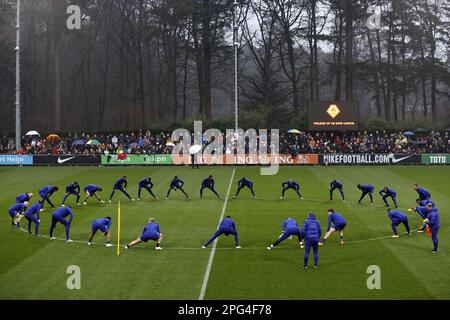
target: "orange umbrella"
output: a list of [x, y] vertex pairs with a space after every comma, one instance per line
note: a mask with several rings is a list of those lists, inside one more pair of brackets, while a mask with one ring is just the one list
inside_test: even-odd
[[48, 141], [51, 142], [55, 142], [60, 140], [60, 137], [58, 135], [54, 134], [50, 134], [47, 138]]

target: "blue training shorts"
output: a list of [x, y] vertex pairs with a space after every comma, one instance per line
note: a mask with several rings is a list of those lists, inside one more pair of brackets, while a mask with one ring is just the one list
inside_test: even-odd
[[151, 240], [156, 241], [159, 239], [160, 235], [161, 234], [155, 233], [145, 233], [140, 236], [140, 240], [144, 242], [147, 242]]

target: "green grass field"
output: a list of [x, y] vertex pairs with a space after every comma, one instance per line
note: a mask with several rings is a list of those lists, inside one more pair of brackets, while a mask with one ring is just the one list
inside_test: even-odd
[[[206, 250], [199, 248], [215, 231], [224, 206], [224, 200], [234, 169], [235, 174], [231, 192], [235, 193], [237, 180], [243, 176], [253, 179], [258, 199], [253, 201], [248, 190], [242, 191], [238, 200], [227, 200], [225, 214], [230, 214], [236, 222], [242, 249], [235, 250], [233, 237], [219, 237], [205, 293], [205, 299], [450, 299], [450, 279], [447, 273], [450, 262], [448, 219], [450, 171], [448, 167], [403, 166], [383, 167], [283, 167], [276, 176], [260, 176], [258, 167], [213, 167], [194, 170], [187, 167], [70, 167], [0, 168], [1, 185], [0, 192], [0, 299], [199, 299], [213, 245]], [[42, 185], [55, 184], [62, 188], [51, 198], [59, 205], [66, 185], [75, 179], [83, 186], [91, 182], [103, 186], [102, 198], [108, 198], [115, 179], [124, 174], [128, 175], [130, 192], [136, 197], [137, 181], [144, 176], [151, 176], [155, 184], [154, 190], [161, 200], [152, 202], [144, 189], [144, 201], [132, 203], [117, 192], [113, 204], [101, 204], [91, 198], [86, 207], [75, 206], [71, 234], [73, 240], [87, 241], [91, 220], [109, 215], [113, 217], [113, 243], [116, 239], [117, 199], [122, 201], [122, 225], [121, 240], [123, 244], [138, 237], [150, 215], [156, 218], [164, 235], [161, 251], [155, 251], [153, 243], [116, 254], [116, 248], [105, 248], [103, 236], [99, 232], [94, 240], [101, 245], [88, 247], [85, 243], [69, 243], [31, 236], [11, 226], [8, 210], [17, 195], [27, 191], [33, 192], [37, 201], [37, 191]], [[386, 183], [397, 191], [400, 209], [406, 213], [417, 197], [412, 184], [419, 183], [431, 191], [433, 200], [438, 204], [441, 219], [440, 252], [433, 256], [431, 239], [424, 233], [392, 239], [390, 221], [377, 193], [373, 208], [367, 199], [360, 205], [356, 204], [360, 192], [354, 187], [359, 183], [372, 183], [379, 191]], [[303, 270], [303, 253], [296, 240], [286, 241], [270, 252], [265, 248], [280, 235], [282, 221], [290, 215], [301, 224], [310, 210], [315, 212], [325, 230], [329, 206], [344, 215], [348, 223], [345, 234], [347, 243], [343, 246], [338, 245], [338, 236], [334, 235], [320, 251], [319, 270]], [[170, 201], [164, 198], [172, 175], [181, 176], [192, 199], [187, 201], [180, 192], [172, 193]], [[281, 182], [291, 178], [298, 179], [305, 200], [299, 200], [293, 191], [288, 192], [285, 200], [280, 200]], [[214, 175], [222, 201], [206, 190], [203, 200], [199, 199], [200, 181], [210, 173]], [[334, 178], [343, 180], [347, 201], [342, 203], [337, 192], [333, 202], [328, 201], [328, 184]], [[368, 265], [378, 265], [381, 269], [381, 290], [367, 290]], [[81, 270], [81, 290], [67, 290], [68, 265], [78, 265]], [[41, 214], [40, 234], [48, 236], [51, 209]], [[420, 220], [417, 214], [408, 213], [412, 227], [417, 230]], [[55, 237], [64, 238], [63, 225], [57, 225]], [[24, 218], [22, 226], [28, 224]], [[68, 205], [75, 199], [69, 198]]]

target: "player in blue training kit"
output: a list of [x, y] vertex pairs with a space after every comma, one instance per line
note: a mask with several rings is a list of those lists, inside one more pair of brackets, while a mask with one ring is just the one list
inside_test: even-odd
[[393, 238], [398, 238], [399, 236], [397, 229], [400, 224], [404, 224], [405, 227], [409, 235], [411, 235], [411, 232], [407, 216], [402, 212], [398, 210], [395, 210], [387, 209], [388, 213], [388, 217], [391, 219], [392, 223], [392, 229], [394, 233]]
[[154, 218], [150, 218], [148, 222], [148, 223], [143, 230], [142, 235], [137, 239], [125, 246], [125, 249], [128, 249], [138, 244], [143, 242], [147, 243], [150, 240], [156, 241], [156, 244], [155, 249], [158, 250], [163, 250], [160, 246], [162, 239], [163, 235], [161, 233], [159, 224], [157, 223], [156, 222]]
[[[431, 201], [422, 201], [419, 199], [416, 200], [418, 206], [417, 206], [407, 210], [418, 213], [422, 220], [427, 219], [430, 212], [436, 208], [435, 204], [430, 200]], [[424, 223], [422, 227], [418, 230], [417, 231], [418, 233], [422, 233], [426, 230], [427, 225]]]
[[[74, 217], [72, 210], [70, 206], [67, 207], [61, 208], [60, 208], [54, 211], [52, 215], [52, 221], [50, 231], [50, 240], [54, 240], [57, 239], [53, 237], [53, 232], [55, 227], [58, 222], [64, 225], [66, 230], [66, 242], [71, 243], [69, 242], [73, 242], [70, 238], [70, 226], [72, 221]], [[67, 216], [70, 216], [69, 220], [66, 219]]]
[[416, 203], [420, 206], [425, 206], [429, 203], [431, 203], [434, 208], [436, 206], [435, 202], [434, 202], [431, 200], [424, 200], [416, 199]]
[[106, 217], [104, 218], [98, 219], [93, 221], [92, 223], [92, 227], [90, 237], [89, 235], [88, 245], [92, 245], [92, 241], [94, 236], [99, 229], [107, 238], [106, 248], [107, 247], [112, 247], [112, 244], [110, 243], [111, 233], [111, 227], [112, 221], [111, 217]]
[[311, 212], [309, 216], [302, 226], [301, 233], [301, 238], [306, 240], [305, 241], [304, 269], [307, 269], [310, 251], [312, 247], [314, 253], [314, 269], [318, 269], [319, 251], [318, 253], [319, 240], [322, 234], [322, 230], [320, 224], [315, 215]]
[[65, 206], [65, 202], [67, 199], [69, 195], [75, 195], [76, 197], [76, 204], [79, 205], [81, 204], [79, 203], [80, 197], [80, 187], [79, 185], [76, 181], [66, 186], [66, 193], [63, 199], [61, 206], [63, 207]]
[[30, 202], [31, 198], [33, 197], [33, 193], [25, 193], [23, 194], [22, 194], [16, 197], [16, 203], [19, 203]]
[[297, 221], [290, 217], [282, 223], [282, 233], [278, 239], [269, 246], [266, 248], [269, 250], [273, 249], [276, 246], [283, 241], [290, 237], [294, 236], [294, 235], [298, 237], [298, 240], [301, 247], [302, 245], [302, 240], [300, 230]]
[[215, 185], [214, 180], [212, 175], [209, 175], [207, 178], [202, 181], [202, 183], [200, 191], [200, 198], [204, 197], [203, 196], [203, 191], [205, 188], [211, 190], [220, 200], [220, 197], [216, 190], [215, 189]]
[[434, 254], [438, 252], [438, 232], [440, 228], [440, 221], [438, 212], [437, 208], [432, 208], [432, 206], [427, 204], [427, 208], [429, 212], [427, 217], [423, 222], [430, 228], [433, 245], [433, 249], [432, 253]]
[[358, 202], [358, 205], [362, 201], [364, 197], [368, 194], [370, 198], [371, 204], [373, 204], [373, 198], [374, 186], [367, 184], [359, 184], [358, 183], [357, 188], [362, 191], [361, 197], [360, 198]]
[[421, 187], [417, 184], [414, 185], [414, 190], [418, 193], [420, 201], [421, 200], [430, 200], [431, 196], [430, 192]]
[[256, 196], [253, 188], [254, 184], [253, 182], [244, 177], [240, 180], [238, 182], [238, 188], [235, 195], [234, 194], [233, 199], [236, 199], [242, 189], [246, 187], [249, 188], [252, 194], [254, 199], [256, 199]]
[[94, 184], [88, 184], [83, 190], [85, 191], [86, 195], [85, 200], [84, 198], [83, 204], [86, 205], [87, 203], [87, 199], [94, 196], [98, 199], [97, 200], [101, 202], [101, 203], [105, 203], [97, 194], [97, 192], [101, 192], [102, 190], [102, 188]]
[[47, 201], [51, 206], [53, 208], [55, 207], [52, 202], [51, 203], [50, 197], [53, 193], [59, 190], [60, 189], [56, 186], [49, 186], [51, 185], [43, 187], [39, 190], [39, 194], [41, 197], [43, 201], [42, 202], [42, 206], [41, 210], [45, 209], [44, 208], [45, 201]]
[[23, 217], [23, 213], [24, 213], [29, 204], [27, 201], [23, 203], [17, 203], [8, 209], [10, 210], [8, 211], [11, 218], [12, 225], [17, 227], [18, 229], [20, 226], [20, 221]]
[[222, 220], [217, 231], [215, 233], [202, 247], [204, 249], [218, 237], [223, 234], [225, 234], [225, 236], [234, 235], [235, 239], [235, 244], [237, 249], [240, 249], [238, 235], [234, 221], [232, 220], [230, 216], [227, 216], [226, 218]]
[[35, 236], [37, 236], [40, 222], [40, 211], [42, 203], [41, 204], [42, 199], [40, 201], [34, 204], [26, 210], [25, 215], [25, 217], [28, 221], [28, 233], [31, 234], [31, 224], [34, 223], [35, 225]]
[[392, 189], [386, 186], [381, 190], [379, 192], [380, 196], [381, 196], [383, 201], [384, 201], [386, 207], [389, 207], [389, 205], [386, 199], [390, 197], [393, 201], [396, 209], [398, 207], [396, 199], [396, 192]]
[[171, 181], [169, 190], [168, 191], [166, 197], [166, 199], [169, 199], [169, 196], [172, 190], [176, 191], [180, 189], [185, 196], [185, 197], [189, 199], [189, 195], [183, 190], [184, 182], [176, 176], [175, 176], [173, 180]]
[[347, 224], [346, 220], [345, 220], [341, 214], [335, 212], [334, 209], [329, 209], [328, 212], [328, 222], [327, 231], [325, 235], [323, 240], [319, 242], [319, 245], [324, 245], [324, 244], [328, 237], [330, 237], [333, 233], [337, 231], [340, 232], [340, 244], [343, 245], [344, 243], [344, 232], [343, 232]]
[[333, 200], [333, 196], [334, 190], [338, 189], [342, 197], [342, 200], [345, 201], [345, 197], [343, 189], [343, 185], [341, 181], [339, 180], [332, 180], [330, 184], [330, 201]]
[[143, 189], [147, 190], [150, 195], [156, 200], [158, 200], [158, 199], [153, 192], [152, 189], [154, 185], [150, 177], [146, 178], [144, 178], [139, 181], [138, 186], [138, 199], [136, 200], [140, 201], [141, 193], [142, 189]]
[[111, 203], [114, 195], [117, 190], [121, 191], [124, 195], [125, 194], [130, 201], [135, 201], [135, 199], [130, 196], [126, 191], [127, 183], [127, 176], [123, 176], [116, 181], [113, 187], [113, 189], [110, 196], [109, 202]]
[[294, 180], [289, 180], [282, 183], [282, 194], [280, 198], [280, 199], [284, 199], [285, 193], [288, 189], [293, 189], [302, 200], [303, 198], [299, 190], [300, 190], [300, 187], [298, 183]]

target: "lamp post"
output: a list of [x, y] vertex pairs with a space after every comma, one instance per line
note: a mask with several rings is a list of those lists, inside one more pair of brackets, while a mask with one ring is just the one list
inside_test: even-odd
[[20, 8], [21, 0], [17, 0], [17, 4], [16, 33], [16, 45], [15, 49], [16, 53], [16, 100], [15, 104], [16, 110], [16, 126], [15, 131], [16, 129], [16, 150], [18, 151], [21, 145], [21, 120], [20, 89], [21, 91], [20, 84]]
[[234, 65], [235, 71], [234, 69], [235, 74], [234, 85], [234, 94], [235, 102], [234, 100], [235, 108], [235, 129], [236, 133], [238, 129], [239, 128], [238, 121], [238, 52], [239, 46], [238, 37], [238, 33], [237, 16], [239, 3], [235, 0], [234, 0], [233, 7], [233, 35], [234, 57]]

